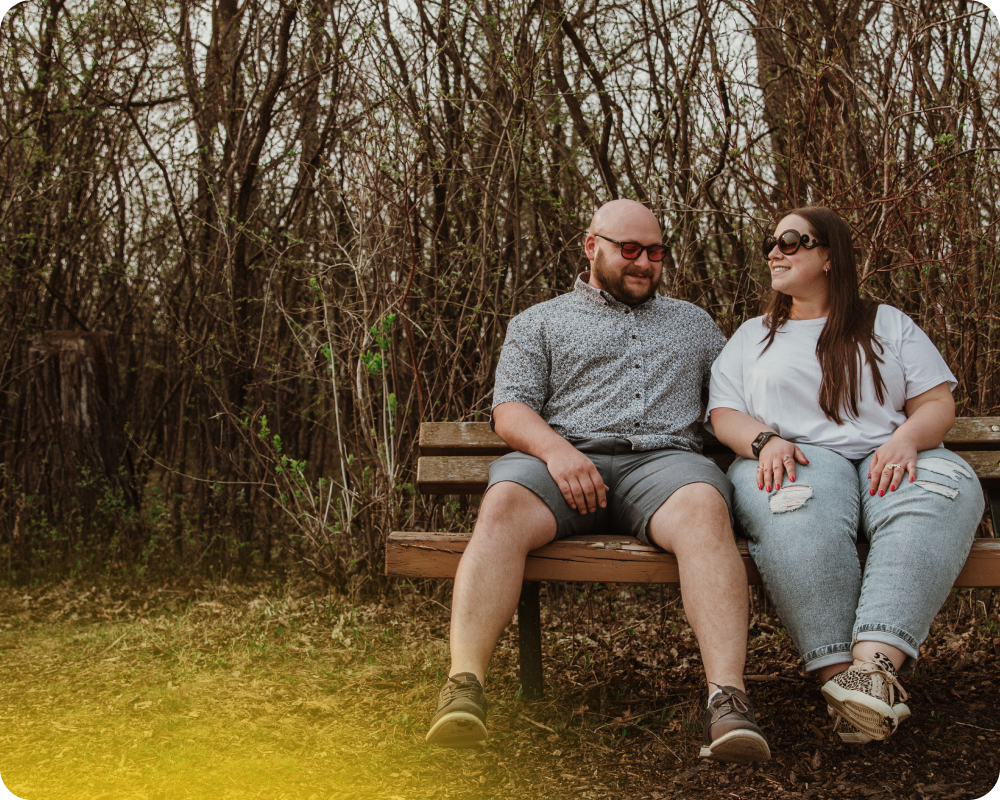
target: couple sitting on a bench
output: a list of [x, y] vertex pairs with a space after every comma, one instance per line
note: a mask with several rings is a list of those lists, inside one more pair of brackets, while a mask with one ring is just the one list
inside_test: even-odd
[[[929, 338], [900, 310], [860, 298], [851, 230], [830, 208], [799, 208], [784, 216], [762, 243], [774, 290], [764, 315], [744, 323], [728, 343], [707, 313], [689, 303], [657, 295], [665, 251], [658, 222], [645, 205], [617, 199], [595, 213], [584, 246], [591, 270], [578, 276], [572, 292], [528, 309], [511, 320], [497, 369], [492, 420], [496, 432], [515, 452], [494, 461], [478, 520], [455, 577], [450, 636], [451, 666], [427, 740], [445, 747], [471, 746], [487, 738], [484, 678], [495, 644], [516, 609], [527, 553], [556, 539], [579, 534], [628, 533], [676, 555], [685, 612], [699, 644], [709, 692], [701, 756], [720, 761], [765, 761], [771, 753], [743, 684], [748, 624], [748, 582], [733, 532], [733, 517], [740, 521], [762, 579], [808, 671], [816, 674], [836, 731], [845, 743], [884, 740], [909, 713], [899, 675], [912, 671], [921, 644], [967, 557], [985, 504], [979, 482], [964, 460], [940, 446], [954, 419], [954, 376]], [[739, 456], [726, 475], [701, 453], [696, 429], [705, 388], [713, 433]], [[871, 545], [862, 574], [856, 548], [859, 530]]]

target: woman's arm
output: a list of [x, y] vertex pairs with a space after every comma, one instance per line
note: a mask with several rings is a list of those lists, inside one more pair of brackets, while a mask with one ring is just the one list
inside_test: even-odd
[[955, 403], [948, 383], [942, 383], [929, 390], [907, 400], [904, 408], [908, 418], [893, 434], [890, 440], [877, 449], [870, 464], [870, 494], [874, 495], [877, 490], [881, 497], [886, 490], [894, 491], [902, 479], [904, 470], [912, 483], [917, 477], [917, 452], [936, 448], [953, 425], [955, 418]]
[[719, 407], [713, 409], [710, 414], [711, 422], [718, 440], [723, 444], [731, 448], [737, 455], [750, 459], [755, 458], [751, 449], [751, 445], [755, 438], [763, 431], [774, 431], [771, 427], [767, 426], [748, 414], [731, 408]]
[[[728, 446], [738, 455], [751, 459], [755, 458], [751, 446], [754, 440], [762, 431], [773, 431], [772, 427], [767, 426], [748, 414], [731, 408], [718, 407], [711, 410], [711, 422], [719, 441]], [[758, 488], [770, 491], [773, 484], [775, 489], [780, 488], [783, 473], [787, 472], [790, 481], [795, 482], [795, 462], [806, 465], [809, 461], [798, 447], [777, 435], [770, 438], [760, 452], [758, 469], [756, 477]]]

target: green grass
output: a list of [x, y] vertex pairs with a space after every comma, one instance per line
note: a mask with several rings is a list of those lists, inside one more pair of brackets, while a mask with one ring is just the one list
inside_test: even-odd
[[981, 797], [997, 779], [1000, 736], [991, 711], [1000, 659], [994, 596], [955, 594], [939, 617], [916, 675], [905, 677], [914, 717], [884, 744], [851, 748], [836, 741], [816, 683], [801, 675], [797, 656], [778, 620], [757, 609], [751, 626], [747, 670], [751, 692], [774, 755], [769, 763], [751, 768], [698, 761], [705, 691], [696, 642], [676, 599], [614, 586], [546, 587], [543, 608], [546, 697], [535, 702], [520, 699], [515, 628], [502, 636], [487, 679], [490, 739], [482, 750], [454, 751], [429, 748], [423, 740], [447, 663], [447, 602], [443, 591], [429, 596], [398, 583], [378, 600], [353, 604], [313, 586], [85, 586], [68, 582], [27, 590], [0, 588], [0, 776], [14, 794], [27, 800], [58, 798], [292, 798], [310, 800], [425, 798], [660, 798], [800, 797], [819, 786], [823, 797], [856, 797], [888, 782], [885, 797], [933, 794], [955, 800]]
[[[0, 665], [4, 679], [0, 692], [0, 774], [10, 791], [28, 800], [63, 798], [379, 798], [532, 794], [538, 771], [558, 761], [548, 740], [566, 738], [520, 719], [529, 707], [516, 700], [517, 687], [504, 680], [491, 696], [491, 743], [475, 753], [428, 748], [423, 738], [446, 664], [442, 613], [413, 615], [405, 604], [392, 611], [378, 604], [350, 608], [329, 598], [297, 600], [288, 594], [263, 595], [251, 589], [216, 593], [212, 599], [167, 597], [153, 590], [122, 602], [100, 593], [77, 602], [81, 590], [67, 583], [19, 608], [19, 593], [7, 590], [2, 605], [10, 626], [0, 637]], [[515, 754], [521, 764], [516, 771], [506, 758]], [[544, 719], [547, 702], [531, 713]], [[95, 621], [115, 610], [118, 619]]]

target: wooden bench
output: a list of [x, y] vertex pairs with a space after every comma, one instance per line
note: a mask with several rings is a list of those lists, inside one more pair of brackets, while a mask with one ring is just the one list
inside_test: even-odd
[[[573, 536], [545, 546], [528, 554], [518, 612], [521, 680], [524, 695], [538, 697], [542, 692], [542, 677], [539, 581], [557, 581], [672, 584], [680, 582], [675, 557], [628, 536]], [[485, 423], [423, 423], [420, 428], [417, 485], [420, 492], [435, 495], [464, 495], [482, 493], [487, 486], [489, 463], [511, 450]], [[386, 575], [411, 578], [453, 578], [471, 533], [421, 532], [391, 532], [386, 545]], [[945, 440], [946, 447], [957, 452], [973, 467], [987, 493], [995, 537], [1000, 533], [1000, 417], [959, 418]], [[975, 540], [968, 559], [954, 586], [961, 588], [1000, 587], [1000, 538]], [[726, 471], [736, 456], [703, 431], [705, 454]], [[761, 579], [749, 554], [745, 539], [737, 541], [751, 585], [761, 585]], [[859, 558], [864, 560], [868, 548], [859, 544]]]

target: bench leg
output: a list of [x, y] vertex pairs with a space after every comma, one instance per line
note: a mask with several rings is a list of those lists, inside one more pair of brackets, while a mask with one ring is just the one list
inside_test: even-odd
[[539, 583], [535, 581], [523, 581], [518, 608], [520, 674], [523, 697], [533, 699], [541, 698], [543, 692], [539, 591]]
[[992, 488], [987, 491], [987, 496], [989, 500], [994, 537], [1000, 539], [1000, 488]]

